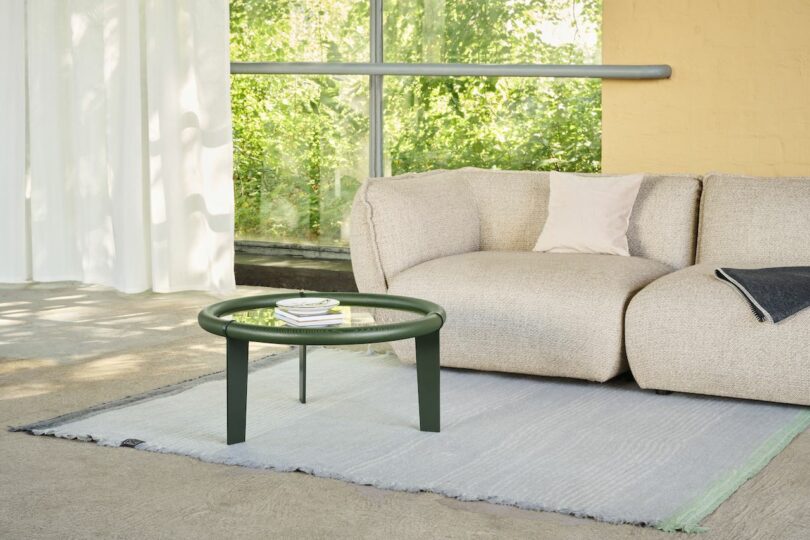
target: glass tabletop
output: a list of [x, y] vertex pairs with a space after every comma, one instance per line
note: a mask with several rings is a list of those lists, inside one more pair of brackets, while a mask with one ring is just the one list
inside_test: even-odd
[[298, 323], [284, 320], [276, 315], [276, 308], [258, 308], [239, 311], [221, 317], [225, 320], [232, 320], [239, 323], [265, 327], [325, 328], [367, 327], [382, 324], [412, 320], [422, 317], [420, 314], [402, 310], [381, 308], [372, 308], [357, 306], [338, 306], [329, 311], [330, 319], [338, 319], [338, 321], [331, 320], [327, 324], [319, 320], [309, 320]]

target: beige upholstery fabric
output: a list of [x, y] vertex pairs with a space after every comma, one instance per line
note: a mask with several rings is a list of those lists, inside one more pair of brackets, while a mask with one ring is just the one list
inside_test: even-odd
[[[645, 175], [631, 215], [627, 236], [631, 255], [657, 260], [675, 268], [681, 268], [693, 264], [700, 188], [700, 177], [685, 175]], [[456, 171], [467, 179], [478, 208], [481, 230], [481, 250], [529, 251], [533, 248], [546, 220], [549, 195], [549, 172], [497, 171], [472, 168], [466, 168]]]
[[[441, 334], [441, 365], [466, 368], [580, 378], [604, 381], [626, 370], [626, 364], [622, 352], [623, 316], [627, 301], [641, 287], [671, 270], [660, 262], [637, 258], [605, 255], [483, 251], [435, 259], [406, 270], [393, 278], [389, 284], [390, 294], [414, 296], [436, 302], [445, 308], [448, 318]], [[414, 361], [413, 339], [392, 343], [400, 358]]]
[[776, 325], [759, 323], [739, 293], [713, 276], [714, 262], [691, 267], [662, 277], [638, 293], [631, 302], [626, 315], [626, 347], [631, 370], [641, 387], [810, 405], [810, 310], [805, 310]]
[[[500, 171], [467, 168], [454, 171], [442, 171], [370, 180], [357, 192], [352, 213], [352, 262], [359, 291], [410, 295], [436, 301], [448, 311], [449, 320], [442, 332], [442, 360], [445, 365], [482, 369], [605, 380], [626, 369], [622, 348], [623, 309], [633, 293], [658, 276], [693, 262], [699, 179], [687, 176], [646, 176], [632, 211], [628, 236], [631, 255], [642, 255], [647, 258], [600, 255], [531, 253], [546, 218], [549, 193], [549, 173]], [[397, 354], [413, 360], [413, 340], [394, 343]], [[503, 308], [504, 299], [516, 302], [512, 307]]]
[[515, 171], [501, 171], [472, 168], [465, 168], [458, 170], [467, 180], [478, 208], [480, 224], [481, 250], [526, 251], [532, 250], [547, 218], [549, 194], [549, 172]]
[[[444, 256], [478, 250], [480, 245], [479, 221], [476, 207], [465, 180], [452, 171], [433, 171], [433, 172], [401, 176], [392, 178], [372, 178], [366, 182], [355, 198], [355, 207], [360, 212], [352, 217], [352, 248], [356, 237], [361, 244], [360, 253], [353, 254], [353, 263], [358, 274], [358, 285], [361, 291], [369, 291], [371, 287], [381, 285], [380, 272], [386, 282], [403, 270], [425, 261]], [[361, 222], [355, 231], [355, 221]]]
[[378, 248], [373, 232], [371, 221], [372, 210], [367, 199], [367, 192], [370, 182], [365, 182], [359, 189], [354, 199], [351, 212], [350, 231], [350, 242], [353, 274], [359, 290], [368, 293], [384, 294], [387, 290], [387, 284], [382, 269]]
[[[478, 250], [531, 251], [546, 221], [549, 195], [549, 172], [499, 171], [464, 167], [453, 171], [437, 171], [368, 180], [356, 195], [351, 218], [352, 262], [359, 290], [367, 292], [384, 292], [390, 278], [413, 265], [438, 257]], [[676, 269], [693, 264], [700, 183], [698, 177], [681, 175], [646, 175], [634, 206], [627, 235], [631, 255], [657, 260]]]
[[678, 175], [646, 175], [636, 200], [627, 234], [631, 255], [656, 260], [678, 269], [694, 264], [695, 257], [699, 202], [701, 193], [701, 183], [698, 176]]
[[706, 178], [701, 211], [698, 258], [700, 262], [729, 266], [749, 265], [756, 266], [777, 266], [810, 265], [810, 177], [798, 178], [759, 178], [724, 175], [711, 175]]

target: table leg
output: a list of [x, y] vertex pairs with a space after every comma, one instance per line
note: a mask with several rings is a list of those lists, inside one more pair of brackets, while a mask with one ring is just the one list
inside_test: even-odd
[[440, 348], [439, 331], [429, 334], [416, 337], [416, 357], [419, 410], [421, 431], [440, 432]]
[[299, 345], [299, 401], [302, 403], [306, 403], [306, 361], [307, 363], [306, 354], [306, 345]]
[[245, 437], [248, 366], [248, 350], [249, 342], [226, 337], [227, 343], [226, 378], [227, 424], [227, 445], [245, 442]]

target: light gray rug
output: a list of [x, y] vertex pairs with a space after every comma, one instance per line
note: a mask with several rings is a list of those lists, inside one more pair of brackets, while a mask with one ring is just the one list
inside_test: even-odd
[[296, 352], [266, 359], [254, 365], [249, 380], [247, 443], [230, 446], [225, 445], [225, 384], [220, 374], [19, 429], [43, 435], [90, 440], [109, 446], [126, 445], [149, 451], [186, 455], [210, 462], [308, 473], [387, 489], [434, 492], [464, 500], [479, 500], [590, 517], [609, 522], [651, 525], [666, 530], [697, 531], [702, 520], [810, 424], [810, 410], [800, 407], [676, 394], [664, 396], [640, 390], [629, 380], [605, 384], [450, 370], [442, 370], [442, 433], [419, 432], [415, 367], [400, 364], [394, 357], [331, 349], [313, 349], [309, 356], [308, 404], [297, 402], [298, 369]]

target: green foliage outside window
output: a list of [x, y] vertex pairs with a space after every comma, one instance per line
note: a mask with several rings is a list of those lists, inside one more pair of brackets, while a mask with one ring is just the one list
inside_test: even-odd
[[[368, 77], [241, 75], [232, 76], [237, 238], [334, 245], [346, 245], [351, 199], [368, 172]], [[471, 77], [388, 77], [384, 78], [385, 174], [467, 166], [490, 168], [595, 172], [601, 167], [601, 87], [599, 79], [567, 79]], [[600, 0], [384, 0], [385, 62], [570, 64], [599, 62]], [[362, 0], [231, 0], [231, 58], [240, 61], [277, 61], [364, 62], [369, 58], [368, 1]]]

